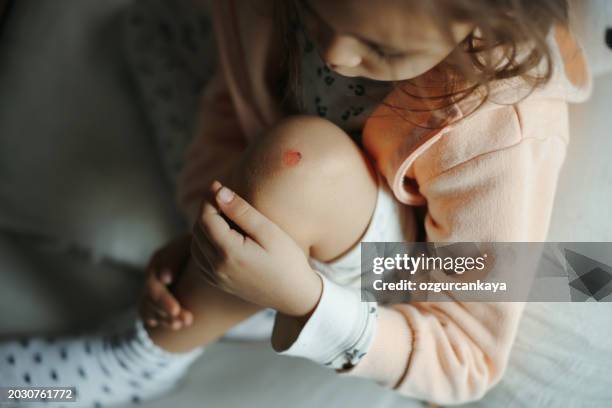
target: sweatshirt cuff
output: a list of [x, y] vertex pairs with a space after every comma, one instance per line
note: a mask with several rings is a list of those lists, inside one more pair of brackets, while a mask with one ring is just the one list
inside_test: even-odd
[[374, 337], [378, 312], [377, 302], [371, 301], [362, 301], [361, 290], [338, 285], [319, 273], [323, 282], [323, 290], [318, 305], [304, 326], [300, 328], [295, 326], [295, 319], [278, 314], [275, 324], [274, 335], [277, 339], [282, 338], [282, 346], [275, 348], [278, 354], [306, 358], [323, 365], [338, 369], [349, 369], [353, 367], [365, 356], [371, 345]]

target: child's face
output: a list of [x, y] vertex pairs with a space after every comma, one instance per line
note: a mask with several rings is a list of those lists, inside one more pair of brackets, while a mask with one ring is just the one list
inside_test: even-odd
[[443, 33], [438, 30], [431, 16], [417, 15], [410, 9], [410, 0], [300, 0], [306, 25], [317, 46], [322, 58], [333, 70], [342, 75], [351, 77], [357, 76], [386, 81], [410, 79], [416, 77], [432, 68], [446, 58], [453, 50], [472, 30], [471, 25], [456, 23], [451, 25], [452, 41]]

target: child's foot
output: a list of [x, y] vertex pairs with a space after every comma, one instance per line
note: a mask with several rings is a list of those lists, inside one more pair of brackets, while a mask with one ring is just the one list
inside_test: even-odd
[[[76, 404], [66, 404], [75, 407], [100, 407], [131, 402], [136, 403], [157, 397], [171, 390], [184, 375], [190, 365], [202, 352], [202, 347], [187, 353], [168, 353], [153, 344], [140, 321], [131, 314], [129, 324], [108, 328], [103, 332], [75, 337], [55, 338], [31, 338], [18, 341], [0, 342], [0, 387], [76, 387]], [[44, 404], [28, 404], [21, 402], [15, 406], [35, 406]]]

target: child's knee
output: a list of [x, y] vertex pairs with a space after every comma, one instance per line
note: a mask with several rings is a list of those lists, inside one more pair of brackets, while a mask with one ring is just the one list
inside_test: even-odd
[[267, 182], [296, 181], [304, 188], [310, 187], [320, 189], [322, 179], [326, 180], [326, 185], [343, 182], [348, 178], [362, 175], [366, 177], [371, 170], [366, 158], [357, 146], [344, 131], [329, 121], [313, 116], [294, 116], [280, 122], [255, 144], [244, 162], [243, 175], [258, 184]]
[[329, 121], [317, 117], [297, 116], [282, 121], [268, 132], [262, 139], [257, 141], [246, 156], [239, 173], [242, 194], [257, 208], [297, 239], [309, 243], [319, 240], [322, 227], [344, 229], [347, 235], [354, 235], [366, 225], [375, 204], [376, 190], [375, 174], [363, 153], [347, 134]]
[[254, 199], [265, 190], [267, 195], [277, 189], [290, 190], [294, 193], [304, 196], [321, 192], [328, 187], [340, 192], [348, 182], [361, 178], [372, 181], [374, 177], [369, 163], [359, 148], [344, 131], [329, 121], [317, 117], [295, 116], [284, 120], [274, 127], [250, 149], [241, 167], [240, 176], [245, 181], [246, 193]]

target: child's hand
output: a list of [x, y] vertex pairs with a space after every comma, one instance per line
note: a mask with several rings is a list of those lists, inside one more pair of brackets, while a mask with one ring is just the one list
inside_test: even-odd
[[225, 291], [257, 305], [272, 308], [282, 313], [293, 316], [306, 316], [317, 306], [322, 290], [322, 282], [318, 274], [311, 269], [306, 256], [297, 243], [280, 228], [239, 196], [215, 182], [212, 187], [219, 209], [209, 201], [204, 201], [201, 218], [195, 225], [192, 247], [192, 256], [204, 278], [211, 284]]
[[160, 326], [176, 330], [192, 324], [193, 316], [190, 312], [182, 307], [168, 288], [174, 282], [185, 266], [190, 255], [191, 235], [187, 234], [172, 241], [153, 255], [147, 269], [147, 276], [144, 290], [139, 309], [140, 315], [147, 326], [152, 327]]

